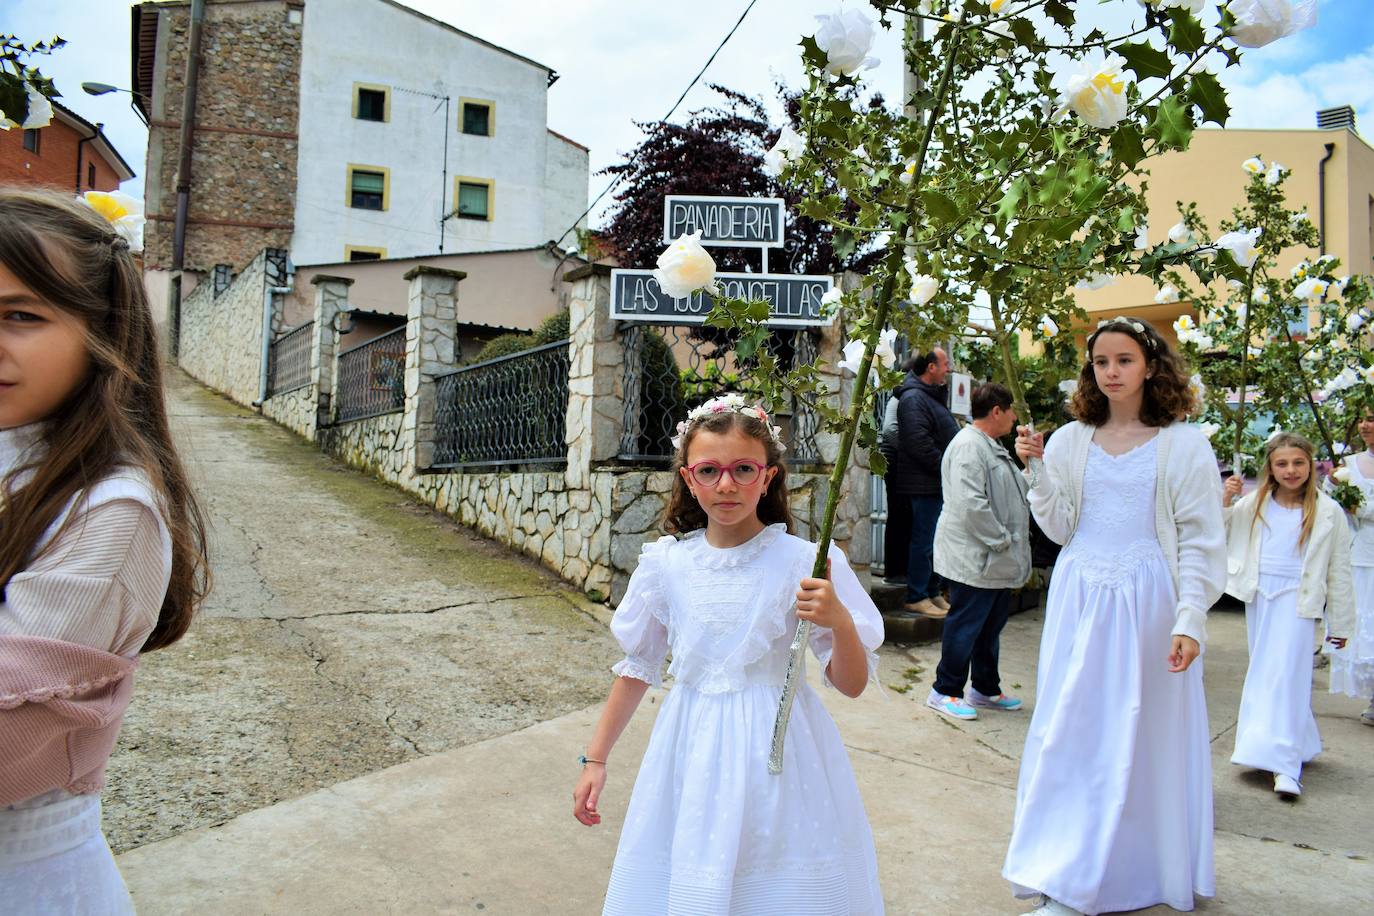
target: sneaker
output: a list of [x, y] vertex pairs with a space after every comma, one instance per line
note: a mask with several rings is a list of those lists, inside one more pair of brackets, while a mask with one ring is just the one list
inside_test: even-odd
[[961, 698], [943, 695], [933, 690], [928, 695], [926, 702], [927, 706], [951, 718], [958, 720], [973, 720], [977, 718], [977, 712]]
[[1081, 912], [1056, 901], [1048, 897], [1042, 897], [1042, 904], [1027, 916], [1084, 916]]
[[1360, 716], [1360, 720], [1364, 725], [1374, 726], [1374, 701], [1371, 701], [1370, 705]]
[[940, 595], [936, 595], [929, 599], [936, 607], [946, 612], [950, 611], [950, 605], [947, 599]]
[[1286, 775], [1274, 773], [1274, 792], [1287, 801], [1295, 799], [1301, 795], [1301, 786], [1299, 782], [1293, 778]]
[[968, 691], [967, 701], [971, 706], [979, 708], [992, 708], [1010, 711], [1020, 709], [1022, 705], [1022, 699], [1009, 696], [1004, 693], [1000, 693], [994, 697], [987, 696], [970, 687]]
[[935, 619], [943, 619], [947, 614], [947, 612], [937, 607], [930, 599], [926, 598], [915, 602], [908, 602], [903, 605], [903, 609], [923, 616]]

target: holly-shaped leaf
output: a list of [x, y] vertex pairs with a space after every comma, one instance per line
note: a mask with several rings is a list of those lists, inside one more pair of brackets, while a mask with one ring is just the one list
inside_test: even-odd
[[1191, 55], [1203, 46], [1205, 42], [1202, 24], [1196, 17], [1181, 8], [1175, 7], [1170, 10], [1170, 20], [1169, 43], [1181, 53]]
[[1167, 79], [1172, 71], [1172, 63], [1168, 54], [1144, 42], [1125, 42], [1112, 50], [1126, 60], [1126, 67], [1135, 72], [1138, 80], [1154, 77]]
[[936, 190], [928, 190], [921, 193], [921, 197], [927, 214], [942, 222], [951, 224], [957, 222], [960, 217], [960, 210], [953, 200], [946, 195]]
[[1199, 72], [1192, 77], [1188, 90], [1188, 98], [1193, 104], [1197, 105], [1201, 113], [1203, 122], [1212, 122], [1224, 127], [1230, 113], [1225, 91], [1216, 76], [1207, 72]]
[[1114, 158], [1129, 169], [1134, 169], [1141, 160], [1145, 158], [1146, 154], [1141, 133], [1137, 126], [1128, 122], [1122, 122], [1111, 135], [1110, 145]]
[[1045, 4], [1044, 12], [1059, 25], [1068, 31], [1072, 29], [1075, 19], [1072, 8], [1062, 0], [1050, 0]]
[[1157, 140], [1163, 146], [1182, 150], [1188, 147], [1194, 127], [1193, 121], [1187, 105], [1176, 97], [1166, 96], [1157, 106], [1150, 124], [1146, 130], [1146, 136]]

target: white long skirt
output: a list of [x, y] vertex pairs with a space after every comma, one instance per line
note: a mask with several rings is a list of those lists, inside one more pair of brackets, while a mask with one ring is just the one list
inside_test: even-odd
[[1121, 577], [1104, 576], [1102, 569], [1073, 556], [1062, 558], [1052, 578], [1039, 661], [1036, 704], [1022, 758], [1013, 833], [1003, 873], [1019, 898], [1043, 894], [1087, 914], [1142, 909], [1162, 902], [1177, 910], [1193, 910], [1195, 895], [1214, 896], [1212, 788], [1208, 729], [1201, 658], [1184, 673], [1169, 673], [1167, 663], [1176, 606], [1171, 573], [1157, 549], [1152, 557]]
[[101, 830], [101, 809], [99, 795], [70, 795], [64, 792], [54, 792], [19, 806], [0, 810], [0, 911], [9, 916], [126, 916], [134, 913], [134, 907]]
[[1303, 764], [1320, 754], [1322, 747], [1311, 705], [1312, 662], [1316, 620], [1297, 616], [1298, 578], [1260, 574], [1258, 592], [1246, 608], [1247, 637], [1250, 658], [1241, 698], [1232, 763], [1300, 779]]
[[672, 688], [658, 715], [629, 804], [606, 897], [604, 913], [631, 916], [695, 914], [757, 916], [780, 914], [843, 916], [883, 913], [873, 840], [849, 760], [836, 726], [811, 688], [803, 683], [796, 694], [786, 739], [783, 773], [770, 775], [767, 758], [780, 689], [758, 684], [733, 693], [703, 694], [680, 682]]
[[1344, 650], [1328, 649], [1331, 659], [1329, 689], [1331, 693], [1342, 693], [1363, 700], [1374, 701], [1374, 566], [1352, 566], [1357, 608], [1356, 633], [1348, 634], [1350, 638]]

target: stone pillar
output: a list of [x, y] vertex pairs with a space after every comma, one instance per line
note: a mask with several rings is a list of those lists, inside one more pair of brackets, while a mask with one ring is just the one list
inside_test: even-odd
[[336, 315], [349, 310], [348, 289], [355, 282], [352, 278], [317, 275], [311, 281], [315, 288], [314, 326], [312, 331], [311, 378], [315, 393], [316, 411], [315, 430], [331, 425], [333, 413], [333, 395], [336, 385], [338, 334], [335, 325]]
[[588, 489], [591, 485], [591, 468], [617, 456], [624, 421], [623, 376], [623, 347], [615, 332], [615, 322], [609, 318], [610, 288], [610, 267], [590, 264], [568, 272], [563, 279], [572, 284], [570, 299], [570, 365], [569, 398], [565, 430], [567, 453], [566, 481], [569, 489]]
[[217, 299], [229, 288], [232, 283], [234, 278], [232, 266], [228, 264], [215, 264], [212, 273], [213, 281], [213, 296]]
[[431, 466], [435, 450], [436, 376], [455, 368], [457, 285], [466, 276], [465, 272], [419, 264], [404, 275], [409, 284], [405, 380], [406, 399], [402, 423], [402, 437], [405, 451], [404, 472], [411, 474]]

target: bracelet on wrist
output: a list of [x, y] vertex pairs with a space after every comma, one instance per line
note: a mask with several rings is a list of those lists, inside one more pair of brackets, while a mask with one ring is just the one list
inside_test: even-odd
[[578, 761], [580, 764], [584, 766], [590, 763], [599, 764], [605, 766], [607, 761], [589, 758], [585, 754], [579, 756]]

